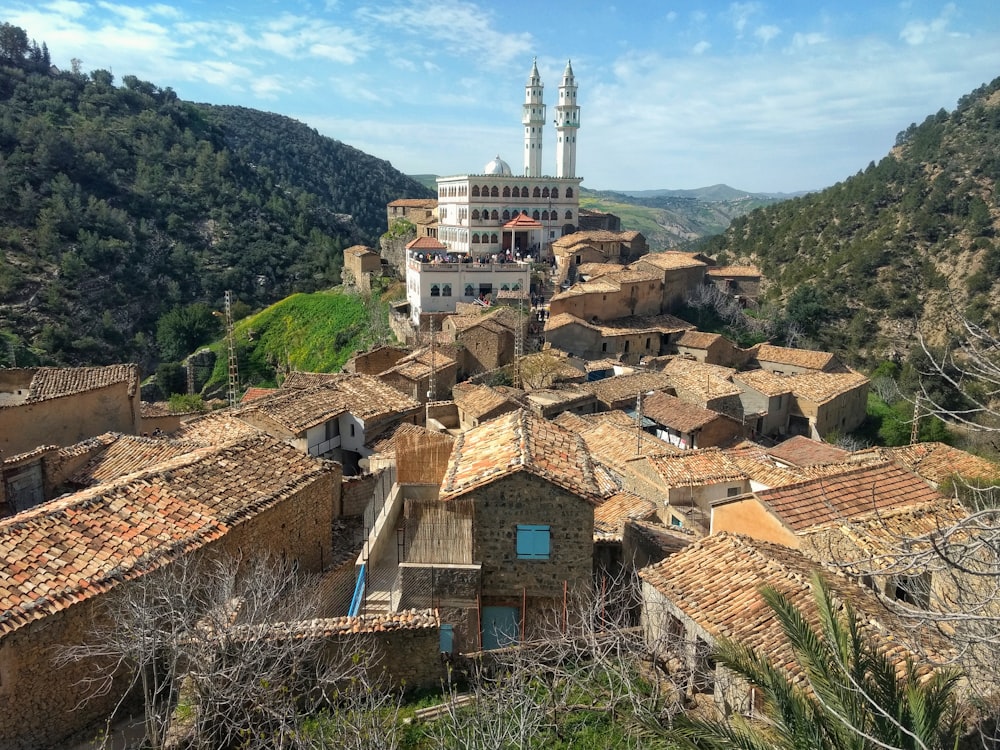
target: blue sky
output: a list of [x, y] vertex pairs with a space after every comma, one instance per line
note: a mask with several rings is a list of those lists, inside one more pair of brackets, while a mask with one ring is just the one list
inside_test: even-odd
[[[887, 154], [898, 132], [940, 109], [953, 109], [959, 97], [1000, 75], [1000, 8], [995, 0], [876, 2], [871, 0], [724, 2], [655, 0], [612, 3], [505, 0], [501, 3], [472, 0], [352, 2], [345, 0], [110, 2], [87, 0], [0, 0], [0, 19], [25, 28], [31, 38], [48, 44], [54, 64], [68, 68], [72, 57], [82, 60], [82, 70], [111, 69], [118, 81], [128, 73], [176, 91], [183, 99], [246, 106], [289, 115], [330, 136], [387, 160], [406, 173], [476, 173], [497, 153], [521, 170], [520, 107], [533, 56], [537, 56], [551, 115], [561, 71], [570, 57], [579, 86], [582, 125], [578, 143], [578, 173], [590, 189], [696, 188], [721, 183], [749, 191], [786, 192], [826, 187], [851, 175]], [[554, 172], [554, 130], [546, 132], [545, 172]]]

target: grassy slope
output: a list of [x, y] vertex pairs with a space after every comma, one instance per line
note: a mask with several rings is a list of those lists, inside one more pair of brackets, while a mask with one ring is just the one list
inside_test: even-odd
[[[337, 371], [358, 350], [368, 343], [370, 313], [362, 297], [340, 291], [327, 291], [309, 294], [294, 294], [254, 315], [237, 322], [234, 327], [239, 362], [240, 380], [243, 385], [276, 386], [276, 373], [287, 368], [301, 371], [320, 372]], [[205, 388], [206, 393], [225, 386], [227, 375], [226, 344], [223, 339], [210, 347], [218, 356], [213, 374]]]

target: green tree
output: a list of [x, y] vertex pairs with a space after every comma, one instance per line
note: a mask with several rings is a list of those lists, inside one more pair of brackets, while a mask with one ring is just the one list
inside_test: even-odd
[[862, 623], [849, 604], [836, 602], [818, 573], [812, 580], [819, 617], [819, 629], [812, 628], [805, 614], [780, 592], [766, 587], [761, 593], [776, 616], [807, 680], [808, 688], [795, 684], [786, 672], [773, 664], [767, 656], [739, 643], [722, 639], [717, 646], [715, 659], [761, 690], [764, 696], [764, 721], [751, 721], [740, 716], [714, 721], [680, 716], [670, 734], [683, 748], [765, 750], [864, 750], [880, 748], [935, 750], [954, 747], [960, 730], [954, 692], [961, 675], [953, 670], [939, 670], [930, 675], [921, 674], [912, 662], [907, 661], [901, 675], [879, 641], [863, 630]]
[[185, 307], [176, 307], [162, 316], [157, 325], [157, 342], [164, 357], [173, 360], [180, 360], [200, 345], [208, 342], [219, 334], [220, 326], [218, 320], [207, 305], [199, 302]]

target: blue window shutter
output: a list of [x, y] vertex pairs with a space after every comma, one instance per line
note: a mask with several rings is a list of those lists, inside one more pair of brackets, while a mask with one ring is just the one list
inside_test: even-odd
[[443, 653], [451, 653], [454, 651], [453, 644], [453, 626], [450, 624], [441, 624], [439, 631], [439, 650]]
[[547, 560], [550, 556], [550, 527], [546, 525], [536, 525], [518, 524], [517, 529], [516, 551], [518, 559], [528, 559]]

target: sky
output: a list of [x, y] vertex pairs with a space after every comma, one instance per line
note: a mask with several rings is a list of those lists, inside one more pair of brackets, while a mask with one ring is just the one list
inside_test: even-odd
[[[994, 0], [880, 2], [876, 0], [737, 2], [646, 0], [612, 2], [532, 0], [383, 0], [371, 3], [346, 0], [178, 0], [152, 3], [92, 0], [0, 0], [0, 20], [22, 27], [38, 43], [46, 42], [54, 65], [67, 69], [75, 57], [84, 72], [109, 69], [117, 82], [130, 73], [193, 101], [245, 106], [286, 115], [413, 174], [476, 174], [497, 154], [509, 162], [515, 174], [523, 172], [521, 106], [532, 60], [537, 58], [551, 121], [562, 71], [572, 59], [581, 111], [576, 172], [592, 190], [693, 189], [722, 183], [751, 192], [791, 192], [820, 189], [847, 178], [888, 154], [899, 132], [943, 108], [953, 110], [959, 98], [1000, 75], [1000, 5]], [[543, 172], [555, 173], [555, 130], [549, 124], [543, 148]]]

